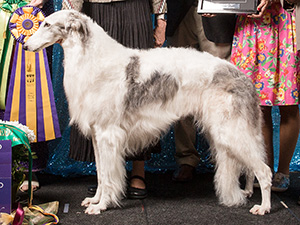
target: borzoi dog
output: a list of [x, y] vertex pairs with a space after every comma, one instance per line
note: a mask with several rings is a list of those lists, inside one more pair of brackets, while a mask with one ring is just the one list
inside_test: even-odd
[[[89, 214], [98, 214], [111, 204], [118, 205], [125, 190], [126, 172], [124, 159], [126, 155], [136, 153], [145, 147], [159, 140], [161, 133], [167, 131], [172, 123], [176, 122], [179, 118], [193, 115], [196, 124], [206, 136], [210, 144], [211, 151], [216, 163], [215, 181], [215, 188], [221, 204], [228, 206], [236, 206], [244, 204], [253, 191], [254, 174], [259, 182], [262, 194], [262, 204], [253, 206], [250, 213], [262, 215], [269, 212], [271, 207], [270, 196], [271, 178], [272, 174], [270, 169], [265, 163], [264, 145], [261, 126], [262, 120], [259, 104], [255, 89], [250, 80], [241, 72], [228, 62], [215, 57], [209, 54], [190, 49], [180, 48], [160, 48], [148, 50], [141, 50], [126, 48], [113, 39], [99, 26], [88, 17], [74, 10], [63, 10], [52, 14], [42, 23], [39, 29], [24, 45], [24, 49], [31, 51], [38, 51], [57, 42], [61, 43], [64, 50], [64, 86], [69, 106], [71, 124], [76, 124], [84, 135], [92, 138], [95, 154], [98, 183], [98, 187], [94, 197], [85, 199], [81, 204], [87, 207], [85, 212]], [[247, 179], [245, 190], [240, 189], [239, 178], [242, 173], [246, 173]]]

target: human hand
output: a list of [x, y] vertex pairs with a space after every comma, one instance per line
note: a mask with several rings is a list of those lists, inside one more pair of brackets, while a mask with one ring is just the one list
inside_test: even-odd
[[165, 39], [166, 23], [166, 21], [162, 19], [158, 19], [157, 22], [157, 24], [154, 30], [155, 47], [162, 47], [163, 43], [164, 45]]
[[201, 15], [204, 17], [207, 17], [212, 18], [210, 17], [214, 17], [218, 14], [205, 13]]
[[257, 6], [258, 14], [247, 15], [249, 16], [247, 17], [254, 18], [260, 18], [263, 14], [267, 7], [268, 6], [271, 4], [271, 0], [261, 0], [259, 5]]
[[30, 3], [30, 5], [40, 8], [44, 7], [42, 6], [49, 0], [32, 0]]

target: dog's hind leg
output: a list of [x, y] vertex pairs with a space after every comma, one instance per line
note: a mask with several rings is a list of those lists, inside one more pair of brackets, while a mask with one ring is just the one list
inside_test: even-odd
[[[264, 159], [265, 154], [264, 149], [263, 139], [261, 131], [259, 127], [253, 127], [254, 124], [250, 125], [242, 119], [238, 119], [240, 120], [234, 122], [232, 121], [226, 124], [230, 130], [234, 131], [235, 135], [227, 135], [231, 132], [223, 132], [221, 137], [219, 135], [219, 141], [223, 146], [227, 143], [227, 153], [243, 166], [243, 168], [252, 171], [257, 178], [260, 184], [262, 195], [262, 201], [261, 205], [255, 205], [250, 211], [251, 213], [261, 215], [270, 212], [271, 204], [270, 197], [271, 191], [271, 181], [272, 173], [270, 168], [265, 164]], [[252, 183], [253, 178], [252, 176], [250, 182], [248, 185]]]
[[[223, 136], [219, 136], [219, 140], [215, 146], [217, 150], [217, 164], [216, 181], [216, 185], [220, 187], [220, 195], [219, 195], [221, 203], [229, 206], [234, 205], [239, 205], [239, 198], [241, 199], [240, 203], [243, 203], [244, 191], [237, 189], [237, 185], [233, 185], [232, 194], [226, 191], [228, 187], [226, 183], [221, 183], [225, 180], [221, 176], [235, 176], [234, 175], [239, 176], [235, 163], [242, 165], [240, 168], [245, 168], [253, 172], [260, 184], [262, 195], [262, 201], [261, 205], [256, 205], [249, 211], [253, 214], [263, 215], [266, 213], [270, 212], [271, 204], [270, 200], [271, 198], [271, 180], [272, 174], [270, 168], [265, 164], [263, 154], [264, 151], [262, 138], [255, 137], [255, 135], [251, 135], [249, 131], [243, 130], [235, 133], [235, 137], [231, 137], [231, 141], [223, 132]], [[225, 154], [219, 154], [222, 145], [227, 151]], [[252, 185], [253, 175], [250, 175], [251, 177], [248, 185]], [[239, 178], [229, 177], [234, 180], [234, 181]], [[226, 170], [223, 172], [217, 172], [220, 170]], [[234, 168], [229, 168], [231, 164]], [[224, 147], [227, 143], [227, 148]], [[218, 160], [218, 154], [220, 158]], [[229, 161], [230, 163], [223, 161]], [[217, 180], [221, 178], [221, 181]], [[243, 197], [240, 197], [242, 193]]]
[[[243, 164], [248, 170], [252, 171], [257, 178], [259, 182], [261, 190], [262, 200], [261, 205], [254, 205], [250, 211], [252, 214], [263, 215], [270, 212], [271, 206], [271, 187], [272, 173], [270, 167], [265, 164], [264, 157], [264, 147], [262, 135], [259, 135], [259, 130], [254, 134], [250, 132], [246, 132], [244, 131], [242, 136], [238, 137], [239, 139], [243, 137], [244, 140], [242, 145], [238, 146], [235, 143], [235, 147], [238, 147], [239, 150], [239, 151], [235, 150], [231, 152], [239, 161], [243, 163]], [[253, 185], [253, 178], [252, 176], [249, 185]]]
[[[272, 174], [270, 168], [265, 164], [264, 159], [265, 153], [262, 133], [260, 125], [260, 120], [256, 122], [249, 122], [247, 113], [236, 113], [219, 107], [217, 110], [209, 110], [202, 121], [202, 125], [205, 133], [208, 135], [210, 144], [215, 154], [216, 158], [217, 168], [215, 181], [217, 193], [222, 203], [229, 206], [235, 205], [239, 205], [246, 201], [243, 191], [239, 188], [237, 180], [241, 171], [238, 173], [238, 168], [252, 171], [259, 181], [261, 186], [262, 196], [262, 203], [253, 207], [250, 211], [252, 213], [262, 215], [270, 211], [271, 204], [270, 200], [271, 182], [271, 178]], [[232, 193], [228, 190], [227, 182], [233, 186]], [[221, 176], [228, 176], [232, 181], [227, 181]], [[250, 107], [245, 110], [251, 110]], [[225, 117], [227, 112], [228, 117]], [[258, 120], [260, 118], [258, 113]]]
[[[270, 167], [266, 165], [265, 160], [265, 151], [262, 132], [259, 122], [258, 124], [249, 123], [245, 120], [241, 119], [235, 124], [239, 124], [238, 129], [231, 148], [231, 154], [248, 170], [256, 176], [259, 182], [261, 190], [262, 198], [261, 205], [256, 205], [249, 211], [253, 214], [263, 215], [270, 212], [271, 206], [271, 185], [272, 173]], [[253, 185], [253, 176], [252, 174], [248, 185]]]
[[216, 164], [216, 171], [214, 179], [216, 193], [218, 197], [221, 204], [228, 206], [238, 206], [242, 205], [246, 203], [246, 199], [244, 194], [240, 186], [239, 179], [241, 172], [242, 167], [240, 163], [233, 157], [228, 154], [229, 153], [216, 144], [216, 148], [218, 149], [215, 156]]
[[98, 182], [98, 186], [96, 196], [100, 198], [98, 202], [95, 203], [91, 202], [85, 212], [88, 214], [98, 214], [102, 211], [106, 210], [110, 204], [116, 205], [120, 205], [119, 203], [122, 195], [124, 195], [125, 183], [126, 175], [124, 155], [124, 145], [125, 135], [124, 131], [117, 126], [113, 125], [104, 130], [97, 128], [95, 134], [95, 140], [99, 156], [98, 161], [96, 161], [97, 172]]
[[271, 187], [272, 173], [270, 167], [265, 164], [261, 159], [260, 161], [256, 161], [255, 166], [253, 169], [254, 173], [257, 178], [259, 182], [261, 191], [262, 199], [261, 205], [254, 205], [249, 211], [253, 214], [264, 215], [265, 213], [269, 213], [271, 208]]

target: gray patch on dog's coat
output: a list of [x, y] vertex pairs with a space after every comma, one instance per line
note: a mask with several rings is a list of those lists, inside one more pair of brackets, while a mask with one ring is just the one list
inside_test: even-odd
[[[257, 107], [259, 104], [259, 99], [256, 93], [254, 85], [248, 77], [246, 77], [244, 73], [229, 66], [225, 66], [215, 72], [213, 79], [212, 84], [220, 86], [224, 90], [229, 93], [233, 95], [233, 107], [235, 108], [235, 112], [239, 114], [248, 113], [247, 117], [250, 123], [254, 126], [259, 117], [259, 108]], [[250, 108], [253, 110], [243, 110], [246, 108]]]
[[127, 109], [135, 109], [147, 104], [160, 101], [163, 103], [167, 102], [170, 99], [172, 99], [178, 90], [178, 85], [175, 79], [170, 75], [166, 74], [162, 74], [158, 71], [154, 71], [149, 79], [144, 82], [137, 81], [137, 79], [140, 75], [140, 62], [138, 56], [132, 56], [130, 62], [126, 68], [126, 73], [127, 77], [126, 77], [128, 85], [128, 92], [125, 98], [125, 105]]
[[81, 40], [82, 43], [85, 44], [87, 43], [90, 35], [90, 32], [87, 25], [87, 21], [85, 18], [81, 17], [74, 13], [70, 13], [70, 17], [68, 23], [69, 21], [69, 26], [67, 27], [66, 28], [67, 31], [72, 30], [76, 31], [80, 34]]

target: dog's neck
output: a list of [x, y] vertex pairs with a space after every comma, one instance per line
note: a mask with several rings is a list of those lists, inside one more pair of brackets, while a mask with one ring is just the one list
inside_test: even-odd
[[[110, 37], [103, 29], [91, 20], [88, 21], [90, 29], [88, 36], [84, 39], [79, 35], [75, 35], [67, 39], [61, 44], [64, 50], [65, 57], [70, 57], [76, 59], [80, 61], [82, 57], [97, 56], [97, 58], [108, 58], [106, 57], [112, 58], [119, 57], [122, 51], [126, 51], [126, 48], [115, 40]], [[72, 61], [73, 64], [77, 62]], [[94, 52], [94, 54], [90, 53]]]
[[[66, 71], [72, 71], [70, 74], [65, 72], [65, 76], [70, 77], [73, 79], [86, 79], [85, 76], [82, 76], [82, 73], [88, 75], [90, 70], [96, 70], [99, 75], [101, 74], [102, 80], [111, 79], [120, 79], [121, 73], [113, 73], [116, 77], [112, 77], [111, 73], [107, 72], [114, 70], [119, 66], [120, 62], [126, 62], [130, 55], [134, 54], [133, 52], [138, 50], [127, 48], [120, 44], [109, 36], [103, 29], [91, 20], [89, 20], [88, 23], [89, 30], [89, 34], [86, 42], [82, 42], [79, 36], [72, 36], [64, 41], [62, 44], [64, 51], [64, 67]], [[80, 71], [74, 69], [74, 65], [80, 65]], [[124, 61], [120, 59], [125, 58]]]

